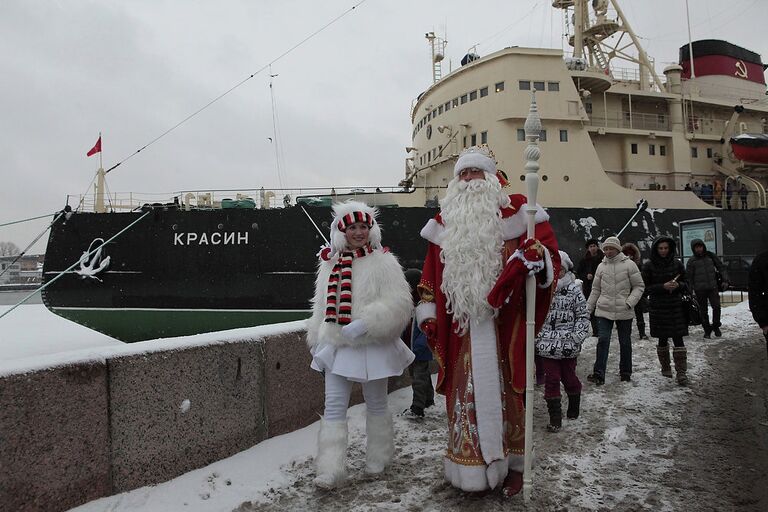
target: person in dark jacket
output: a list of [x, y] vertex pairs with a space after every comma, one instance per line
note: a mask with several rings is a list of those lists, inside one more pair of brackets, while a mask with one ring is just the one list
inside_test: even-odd
[[675, 255], [676, 243], [672, 238], [663, 235], [653, 242], [649, 261], [644, 264], [642, 273], [645, 284], [645, 291], [649, 298], [649, 313], [650, 335], [658, 339], [657, 353], [661, 366], [662, 375], [672, 378], [668, 340], [672, 339], [674, 345], [673, 354], [678, 384], [687, 386], [687, 353], [683, 338], [688, 335], [688, 326], [682, 299], [684, 292], [688, 290], [685, 269], [682, 263]]
[[768, 341], [768, 250], [758, 255], [751, 264], [749, 272], [748, 285], [749, 308], [755, 321], [760, 327]]
[[[598, 265], [602, 262], [604, 255], [600, 248], [596, 239], [590, 239], [585, 242], [586, 251], [584, 256], [579, 263], [576, 269], [576, 277], [582, 281], [582, 287], [584, 296], [589, 297], [592, 287], [594, 276]], [[590, 319], [592, 334], [593, 338], [597, 336], [597, 319], [593, 314]]]
[[[649, 340], [645, 333], [645, 323], [644, 314], [647, 309], [647, 299], [644, 295], [635, 307], [636, 323], [640, 340]], [[642, 268], [642, 257], [639, 249], [634, 243], [626, 243], [622, 245], [622, 253], [629, 257], [637, 266], [639, 269]]]
[[[432, 353], [428, 346], [426, 336], [419, 328], [414, 316], [410, 324], [404, 332], [402, 338], [415, 355], [415, 359], [410, 368], [412, 383], [413, 399], [409, 409], [403, 412], [415, 418], [424, 418], [424, 409], [434, 405], [434, 390], [431, 377], [430, 362], [433, 358]], [[414, 304], [418, 304], [419, 298], [417, 287], [422, 275], [421, 270], [412, 268], [405, 271], [405, 276], [411, 288]]]
[[[694, 292], [700, 308], [705, 339], [710, 339], [712, 332], [717, 337], [721, 337], [721, 309], [719, 293], [722, 287], [727, 287], [727, 277], [726, 272], [719, 258], [713, 253], [707, 250], [704, 242], [700, 239], [693, 239], [690, 244], [693, 255], [687, 262], [686, 269], [689, 284]], [[712, 307], [713, 315], [710, 324], [708, 312], [708, 303]]]

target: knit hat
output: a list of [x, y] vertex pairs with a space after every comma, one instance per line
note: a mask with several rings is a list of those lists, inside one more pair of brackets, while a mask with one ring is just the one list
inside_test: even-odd
[[599, 244], [598, 240], [594, 238], [589, 238], [585, 243], [585, 247], [587, 248], [591, 245], [596, 245], [599, 247], [600, 244]]
[[486, 144], [481, 146], [472, 146], [465, 149], [461, 152], [454, 166], [454, 177], [458, 176], [461, 171], [468, 168], [476, 168], [495, 176], [497, 171], [497, 164], [494, 155]]
[[617, 251], [621, 251], [622, 246], [618, 238], [614, 236], [605, 239], [601, 247], [602, 250], [605, 250], [606, 247], [612, 247], [616, 249]]
[[369, 227], [369, 243], [373, 249], [381, 249], [381, 230], [376, 219], [378, 214], [378, 210], [362, 202], [351, 200], [341, 203], [337, 203], [333, 205], [334, 218], [331, 224], [331, 235], [330, 240], [331, 246], [334, 252], [340, 253], [346, 249], [347, 243], [346, 237], [344, 232], [348, 226], [357, 222], [365, 222]]
[[557, 252], [559, 252], [562, 267], [565, 271], [569, 271], [573, 270], [574, 266], [572, 261], [567, 253], [561, 250]]

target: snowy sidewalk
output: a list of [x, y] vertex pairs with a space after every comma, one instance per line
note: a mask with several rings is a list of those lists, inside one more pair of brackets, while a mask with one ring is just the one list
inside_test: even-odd
[[[765, 344], [744, 303], [724, 309], [724, 338], [702, 341], [700, 328], [693, 329], [686, 341], [689, 352], [689, 387], [685, 388], [660, 375], [654, 341], [639, 341], [633, 333], [634, 371], [632, 383], [618, 382], [618, 342], [612, 342], [605, 387], [595, 387], [584, 379], [594, 361], [595, 339], [588, 341], [579, 360], [578, 373], [584, 384], [581, 418], [565, 421], [561, 433], [546, 433], [547, 414], [541, 387], [536, 390], [534, 437], [537, 455], [531, 510], [647, 510], [662, 511], [703, 510], [768, 510], [768, 359]], [[497, 492], [481, 498], [457, 491], [443, 482], [441, 458], [447, 432], [442, 399], [421, 422], [395, 417], [397, 451], [395, 461], [383, 479], [364, 476], [364, 405], [350, 409], [349, 484], [334, 492], [318, 492], [312, 484], [312, 462], [318, 424], [267, 441], [227, 459], [159, 485], [97, 500], [72, 510], [80, 512], [174, 511], [383, 510], [525, 510], [521, 497], [503, 501]], [[390, 394], [390, 409], [396, 413], [410, 405], [410, 388]]]

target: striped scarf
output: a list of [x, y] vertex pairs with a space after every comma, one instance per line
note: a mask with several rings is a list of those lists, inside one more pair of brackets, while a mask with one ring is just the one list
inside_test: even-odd
[[374, 252], [369, 243], [363, 247], [352, 251], [345, 251], [341, 253], [329, 277], [326, 300], [327, 305], [326, 309], [325, 322], [330, 322], [342, 325], [346, 325], [351, 322], [352, 312], [352, 265], [355, 258], [363, 257], [372, 252]]

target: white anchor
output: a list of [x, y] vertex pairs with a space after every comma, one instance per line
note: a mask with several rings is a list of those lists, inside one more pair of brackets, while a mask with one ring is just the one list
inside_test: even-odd
[[[90, 243], [88, 250], [83, 253], [79, 260], [80, 268], [74, 271], [83, 278], [89, 277], [101, 282], [103, 281], [95, 275], [106, 269], [110, 262], [110, 255], [103, 259], [101, 254], [104, 242], [103, 238], [96, 238]], [[89, 262], [89, 256], [95, 243], [101, 244], [93, 255], [92, 253]]]

